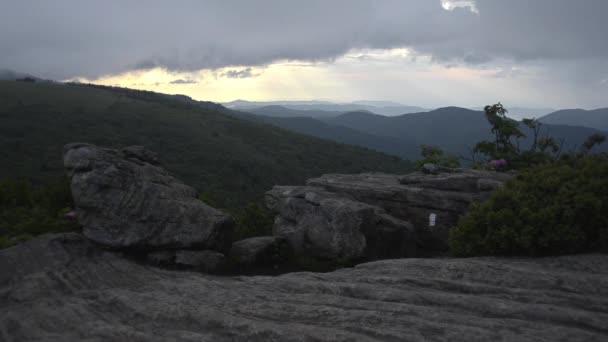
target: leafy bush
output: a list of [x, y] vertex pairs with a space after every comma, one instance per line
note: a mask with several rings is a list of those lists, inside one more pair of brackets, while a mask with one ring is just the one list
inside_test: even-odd
[[29, 182], [11, 179], [0, 181], [0, 248], [10, 247], [16, 243], [44, 233], [73, 231], [80, 229], [76, 223], [63, 217], [72, 205], [71, 193], [66, 179], [52, 182], [47, 185], [34, 187]]
[[445, 167], [455, 168], [460, 166], [458, 158], [454, 156], [445, 153], [441, 148], [435, 146], [425, 145], [421, 145], [421, 152], [423, 159], [416, 162], [416, 166], [419, 168], [425, 164], [430, 163]]
[[[505, 160], [507, 168], [522, 168], [555, 160], [559, 156], [561, 149], [561, 145], [557, 143], [554, 139], [548, 136], [540, 136], [542, 123], [534, 119], [523, 119], [522, 124], [532, 132], [532, 142], [530, 148], [526, 150], [520, 148], [520, 140], [526, 137], [520, 129], [520, 124], [516, 121], [509, 118], [505, 115], [509, 112], [500, 102], [493, 105], [489, 105], [484, 108], [486, 118], [491, 126], [491, 132], [494, 136], [494, 141], [482, 141], [476, 144], [473, 152], [482, 154], [489, 160]], [[598, 142], [593, 142], [591, 147]]]
[[608, 251], [608, 155], [594, 155], [581, 157], [566, 156], [559, 161], [538, 165], [522, 171], [502, 189], [498, 191], [485, 203], [473, 205], [469, 212], [450, 233], [450, 251], [456, 256], [493, 255], [528, 255], [533, 256], [598, 251]]
[[236, 225], [234, 241], [256, 236], [265, 236], [272, 235], [272, 230], [274, 215], [265, 207], [256, 203], [251, 203], [235, 212]]
[[[258, 202], [251, 202], [240, 208], [220, 208], [233, 216], [235, 220], [235, 230], [232, 239], [236, 241], [252, 237], [261, 236], [267, 236], [272, 235], [272, 228], [274, 220], [274, 214], [262, 204]], [[218, 202], [213, 201], [207, 193], [204, 193], [200, 195], [199, 199], [208, 205], [219, 208]]]

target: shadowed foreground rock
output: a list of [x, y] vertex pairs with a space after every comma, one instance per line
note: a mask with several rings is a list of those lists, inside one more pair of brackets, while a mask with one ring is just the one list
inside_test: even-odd
[[133, 250], [149, 250], [191, 248], [221, 250], [228, 250], [233, 224], [232, 218], [221, 211], [211, 207], [198, 200], [196, 191], [170, 175], [166, 170], [159, 166], [156, 155], [140, 146], [133, 146], [118, 150], [103, 148], [83, 143], [73, 143], [65, 146], [63, 160], [71, 180], [71, 188], [79, 219], [86, 237], [106, 246], [116, 248], [129, 248]]
[[0, 252], [0, 340], [5, 341], [168, 341], [500, 341], [607, 341], [608, 335], [608, 255], [588, 255], [535, 259], [507, 259], [485, 258], [457, 259], [408, 259], [379, 261], [324, 274], [294, 273], [276, 277], [218, 277], [189, 272], [168, 271], [138, 264], [98, 248], [78, 234], [44, 236]]
[[484, 201], [497, 189], [513, 176], [505, 173], [464, 169], [437, 168], [435, 173], [416, 172], [404, 176], [378, 173], [354, 174], [328, 174], [307, 181], [307, 186], [275, 186], [266, 193], [266, 206], [276, 214], [273, 229], [274, 236], [286, 239], [297, 256], [348, 263], [391, 258], [433, 256], [442, 255], [447, 251], [449, 231], [468, 209], [471, 203]]
[[353, 200], [349, 197], [328, 192], [320, 188], [291, 186], [276, 186], [266, 193], [266, 202], [269, 208], [279, 214], [275, 219], [273, 234], [288, 241], [296, 255], [343, 261], [356, 261], [364, 258], [370, 260], [410, 256], [415, 256], [415, 239], [412, 226], [385, 213], [383, 209]]

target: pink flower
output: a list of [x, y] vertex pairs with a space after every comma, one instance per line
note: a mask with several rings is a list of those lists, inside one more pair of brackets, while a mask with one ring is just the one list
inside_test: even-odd
[[77, 212], [75, 211], [70, 211], [64, 215], [64, 218], [70, 220], [76, 220], [77, 218]]
[[497, 170], [504, 170], [507, 166], [507, 161], [504, 159], [499, 159], [497, 160], [491, 160], [489, 163], [492, 169]]

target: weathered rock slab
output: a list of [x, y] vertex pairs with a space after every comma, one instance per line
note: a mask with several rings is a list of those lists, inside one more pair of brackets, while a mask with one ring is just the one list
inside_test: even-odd
[[64, 149], [64, 164], [71, 179], [71, 188], [79, 220], [83, 227], [84, 235], [91, 240], [109, 247], [136, 250], [179, 249], [195, 248], [225, 250], [228, 246], [234, 222], [230, 216], [198, 200], [196, 191], [175, 178], [159, 165], [155, 154], [137, 145], [120, 150], [107, 149], [84, 143], [67, 144]]
[[188, 272], [169, 271], [141, 265], [100, 249], [75, 233], [41, 237], [0, 252], [0, 340], [9, 342], [26, 341], [362, 341], [607, 341], [608, 335], [608, 255], [586, 255], [531, 259], [503, 258], [434, 259], [406, 259], [378, 261], [328, 273], [293, 273], [275, 277], [220, 277]]
[[296, 256], [305, 256], [347, 262], [365, 259], [369, 260], [393, 257], [415, 256], [415, 244], [412, 225], [388, 215], [381, 208], [354, 200], [348, 196], [331, 193], [321, 188], [303, 187], [276, 186], [266, 193], [266, 201], [269, 208], [278, 213], [273, 229], [273, 234], [288, 241]]
[[449, 172], [440, 172], [436, 174], [429, 174], [422, 172], [417, 172], [406, 175], [397, 175], [377, 173], [357, 174], [329, 174], [313, 179], [308, 180], [307, 184], [310, 189], [320, 189], [339, 195], [344, 195], [354, 200], [381, 208], [396, 219], [411, 222], [415, 228], [417, 240], [420, 244], [419, 252], [423, 256], [425, 251], [432, 253], [446, 250], [448, 237], [450, 228], [457, 224], [458, 220], [468, 209], [471, 203], [486, 200], [492, 192], [501, 187], [506, 181], [512, 178], [511, 174], [467, 169], [453, 169]]

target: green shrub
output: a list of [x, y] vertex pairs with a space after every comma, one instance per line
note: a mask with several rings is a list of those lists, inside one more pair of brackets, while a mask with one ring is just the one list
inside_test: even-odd
[[421, 154], [423, 159], [417, 161], [415, 165], [419, 168], [428, 163], [435, 164], [440, 166], [452, 168], [456, 168], [460, 166], [459, 161], [457, 157], [446, 153], [440, 148], [435, 146], [425, 145], [421, 145]]
[[[494, 160], [505, 160], [507, 169], [517, 169], [547, 162], [554, 161], [560, 154], [562, 145], [549, 136], [540, 136], [542, 123], [535, 119], [523, 119], [521, 124], [529, 129], [532, 133], [532, 143], [528, 150], [520, 149], [520, 140], [526, 137], [520, 128], [520, 123], [507, 117], [508, 110], [500, 103], [492, 105], [489, 105], [484, 108], [486, 118], [491, 126], [491, 133], [494, 137], [494, 140], [488, 141], [482, 141], [476, 144], [473, 151], [485, 156], [487, 162]], [[600, 143], [604, 141], [594, 141], [588, 149], [592, 148], [594, 144]]]
[[33, 186], [27, 181], [8, 179], [0, 181], [0, 248], [5, 248], [40, 234], [73, 231], [78, 230], [79, 226], [76, 222], [68, 220], [63, 216], [73, 205], [67, 180], [62, 178], [58, 181], [53, 181], [46, 185]]
[[608, 251], [608, 156], [593, 155], [580, 158], [570, 157], [554, 162], [542, 164], [520, 171], [516, 178], [494, 194], [486, 203], [473, 205], [468, 213], [451, 232], [449, 241], [451, 253], [456, 256], [493, 255], [528, 255], [533, 256], [598, 251]]
[[235, 241], [251, 237], [272, 235], [272, 229], [274, 217], [270, 211], [265, 207], [256, 203], [251, 203], [246, 206], [236, 211], [235, 214], [236, 226], [234, 239]]

